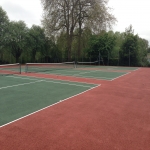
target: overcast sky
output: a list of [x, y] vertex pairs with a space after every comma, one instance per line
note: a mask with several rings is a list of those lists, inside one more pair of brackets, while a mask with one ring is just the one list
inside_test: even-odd
[[134, 33], [139, 35], [141, 37], [146, 39], [150, 41], [150, 5], [150, 0], [109, 0], [109, 1], [108, 5], [113, 8], [113, 13], [115, 17], [116, 17], [118, 21], [115, 27], [114, 25], [114, 31], [121, 31], [121, 32], [125, 31], [125, 28], [132, 24], [134, 31]]
[[0, 0], [0, 6], [2, 6], [2, 8], [6, 11], [8, 16], [10, 20], [14, 20], [16, 21], [23, 20], [28, 26], [29, 27], [33, 26], [32, 25], [32, 24], [41, 25], [42, 11], [43, 11], [42, 9], [41, 0]]
[[[114, 31], [118, 31], [122, 32], [125, 31], [125, 28], [132, 24], [133, 28], [135, 32], [134, 33], [139, 35], [141, 37], [146, 39], [150, 41], [150, 0], [109, 0], [108, 6], [109, 6], [114, 9], [113, 10], [112, 12], [117, 19], [118, 21], [114, 27], [113, 28]], [[32, 24], [41, 25], [42, 12], [43, 10], [42, 9], [41, 0], [0, 0], [0, 6], [6, 11], [8, 16], [10, 20], [17, 20], [15, 21], [21, 20], [25, 21], [26, 24], [31, 28]]]

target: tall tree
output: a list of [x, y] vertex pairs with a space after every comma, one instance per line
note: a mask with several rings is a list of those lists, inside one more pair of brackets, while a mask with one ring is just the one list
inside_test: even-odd
[[141, 38], [138, 36], [138, 42], [139, 56], [139, 62], [140, 66], [147, 66], [148, 62], [147, 61], [147, 57], [149, 45], [148, 40]]
[[9, 31], [8, 29], [9, 34], [7, 38], [9, 44], [8, 45], [11, 53], [14, 57], [15, 58], [17, 63], [19, 62], [19, 58], [21, 55], [24, 49], [26, 48], [27, 44], [27, 37], [28, 29], [26, 25], [23, 21], [11, 21], [9, 24]]
[[134, 31], [131, 24], [130, 26], [129, 26], [129, 27], [125, 29], [124, 38], [125, 36], [125, 38], [122, 44], [121, 59], [122, 66], [123, 65], [134, 66], [139, 65], [139, 56], [138, 41], [138, 36], [136, 35], [134, 35]]
[[119, 65], [120, 57], [120, 53], [122, 46], [123, 40], [124, 42], [124, 34], [119, 32], [115, 32], [114, 35], [116, 39], [114, 48], [113, 49], [111, 55], [112, 55], [112, 59], [113, 59], [115, 64], [118, 65]]
[[[71, 56], [71, 53], [72, 43], [74, 35], [74, 31], [77, 27], [79, 30], [79, 34], [78, 32], [79, 39], [79, 43], [78, 52], [80, 55], [80, 40], [83, 28], [90, 23], [90, 25], [92, 21], [97, 28], [93, 28], [93, 31], [99, 31], [99, 27], [101, 26], [101, 30], [105, 25], [106, 27], [106, 23], [114, 21], [116, 19], [107, 11], [106, 6], [107, 1], [105, 0], [58, 0], [54, 1], [50, 0], [41, 0], [43, 5], [44, 10], [44, 14], [43, 25], [45, 26], [46, 32], [48, 36], [52, 35], [56, 36], [62, 32], [60, 31], [65, 31], [67, 36], [66, 35], [67, 46], [66, 48], [68, 53], [68, 57], [70, 60]], [[99, 8], [104, 11], [98, 11], [100, 10]], [[99, 25], [95, 25], [98, 23]]]
[[50, 39], [46, 37], [45, 36], [45, 41], [43, 46], [41, 50], [40, 51], [42, 58], [43, 60], [44, 58], [44, 62], [55, 62], [56, 63], [61, 61], [61, 55], [60, 51], [55, 43], [55, 42]]
[[109, 61], [113, 47], [115, 46], [115, 37], [110, 34], [109, 32], [107, 33], [108, 32], [104, 32], [99, 35], [93, 35], [90, 40], [89, 42], [89, 46], [88, 51], [89, 55], [96, 60], [96, 59], [100, 59], [100, 57], [104, 59], [106, 65], [106, 62], [108, 66], [109, 65]]
[[72, 0], [59, 0], [55, 1], [49, 0], [42, 0], [44, 8], [45, 13], [44, 14], [44, 18], [43, 23], [46, 29], [46, 33], [49, 33], [46, 35], [51, 36], [49, 35], [57, 36], [60, 32], [65, 30], [67, 37], [66, 35], [67, 47], [68, 59], [72, 58], [71, 57], [71, 49], [73, 37], [73, 32], [77, 22], [77, 18], [74, 13], [75, 9], [76, 2], [75, 2]]
[[4, 47], [6, 44], [6, 38], [8, 29], [8, 25], [9, 21], [7, 14], [2, 8], [1, 6], [0, 9], [0, 60], [3, 61], [1, 60], [3, 57], [4, 50], [3, 52]]
[[28, 41], [29, 47], [31, 57], [31, 61], [34, 62], [35, 62], [35, 57], [37, 52], [40, 51], [40, 50], [43, 46], [45, 42], [45, 36], [44, 31], [41, 27], [36, 25], [32, 25], [32, 26], [29, 30], [28, 35], [28, 39], [27, 37]]

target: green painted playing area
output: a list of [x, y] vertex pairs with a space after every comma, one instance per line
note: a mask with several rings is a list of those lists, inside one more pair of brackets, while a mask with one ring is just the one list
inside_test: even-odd
[[27, 77], [11, 76], [0, 76], [0, 127], [3, 125], [30, 114], [44, 108], [59, 102], [68, 98], [74, 96], [92, 88], [96, 87], [98, 85], [90, 84], [73, 82], [69, 82], [60, 80], [55, 80], [36, 78]]
[[83, 70], [79, 70], [73, 69], [75, 70], [54, 70], [48, 71], [45, 73], [52, 74], [60, 75], [69, 76], [73, 76], [87, 78], [103, 79], [107, 80], [111, 80], [115, 78], [126, 74], [127, 73], [121, 72], [116, 72], [104, 71], [92, 70], [94, 71]]
[[113, 80], [117, 78], [125, 75], [132, 71], [134, 71], [138, 69], [137, 67], [126, 67], [112, 66], [108, 66], [90, 65], [76, 65], [73, 63], [28, 63], [25, 65], [15, 64], [5, 65], [1, 65], [0, 68], [0, 74], [16, 74], [25, 73], [25, 72], [30, 74], [31, 73], [35, 73], [50, 74], [55, 75], [70, 76], [84, 78], [89, 78], [107, 80]]
[[78, 66], [78, 68], [68, 68], [70, 69], [65, 68], [61, 68], [61, 66], [56, 66], [56, 69], [55, 66], [41, 65], [43, 66], [39, 65], [35, 66], [35, 65], [33, 66], [29, 66], [28, 69], [27, 73], [36, 73], [51, 74], [55, 75], [70, 76], [86, 78], [102, 79], [105, 80], [114, 80], [114, 79], [127, 74], [130, 72], [128, 71], [133, 71], [137, 69], [139, 68], [133, 67], [122, 67], [104, 66]]
[[[26, 69], [25, 65], [21, 66], [18, 64], [13, 65], [7, 65], [9, 66], [2, 65], [0, 72], [1, 76], [0, 77], [0, 99], [1, 97], [0, 104], [0, 127], [13, 121], [33, 113], [42, 109], [48, 107], [61, 101], [96, 87], [98, 85], [86, 83], [72, 82], [67, 81], [41, 78], [32, 77], [28, 77], [31, 73], [35, 73], [34, 75], [35, 77], [37, 72], [44, 75], [49, 74], [59, 76], [68, 76], [84, 78], [90, 78], [95, 79], [112, 81], [123, 76], [128, 74], [133, 71], [139, 68], [133, 67], [124, 67], [102, 66], [94, 66], [88, 65], [84, 66], [82, 65], [75, 67], [70, 64], [65, 66], [64, 64], [36, 64], [28, 66], [28, 70], [26, 73]], [[20, 76], [20, 72], [26, 76]], [[11, 75], [13, 74], [19, 74], [17, 75]]]
[[95, 66], [89, 65], [80, 65], [76, 67], [79, 68], [93, 68], [102, 69], [106, 69], [110, 70], [108, 69], [113, 70], [133, 70], [133, 71], [139, 68], [137, 67], [130, 67], [116, 66], [103, 66], [99, 65]]

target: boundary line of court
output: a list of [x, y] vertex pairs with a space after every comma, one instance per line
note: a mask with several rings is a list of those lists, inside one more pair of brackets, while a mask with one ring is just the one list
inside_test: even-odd
[[[74, 77], [78, 77], [87, 78], [98, 79], [105, 80], [109, 81], [113, 78], [102, 77], [98, 77], [90, 76], [84, 76], [81, 75], [77, 76]], [[108, 79], [109, 80], [107, 80], [107, 79]]]
[[131, 73], [132, 72], [127, 72], [127, 73], [118, 77], [114, 78], [111, 80], [109, 81], [113, 81], [119, 78]]
[[91, 89], [86, 90], [83, 92], [79, 93], [75, 95], [62, 100], [60, 100], [57, 102], [53, 104], [38, 110], [29, 114], [24, 116], [12, 121], [1, 126], [0, 127], [1, 128], [13, 123], [20, 120], [32, 115], [46, 109], [56, 105], [62, 102], [70, 99], [85, 93], [91, 90], [101, 86], [101, 84], [100, 84], [95, 87], [89, 88]]
[[[135, 68], [138, 68], [134, 70], [131, 69], [131, 70], [128, 70], [128, 68], [134, 68], [134, 67], [121, 67], [121, 66], [118, 66], [118, 67], [112, 67], [112, 68], [108, 68], [108, 69], [112, 69], [115, 71], [118, 69], [118, 71], [129, 71], [132, 72], [132, 71], [135, 71], [139, 69], [139, 67], [135, 67]], [[122, 68], [122, 69], [119, 69], [119, 68]], [[123, 69], [123, 68], [125, 68]], [[124, 69], [126, 69], [124, 70]]]
[[[102, 72], [106, 72], [108, 71], [95, 70], [93, 71], [85, 72], [71, 75], [69, 74], [54, 73], [49, 73], [45, 75], [51, 75], [62, 76], [75, 77], [79, 78], [77, 77], [81, 78], [85, 78], [97, 80], [112, 81], [118, 78], [117, 76], [117, 78], [111, 78], [105, 77], [101, 77], [87, 76], [83, 76], [79, 74], [84, 74], [94, 72], [99, 72], [97, 71]], [[37, 74], [41, 74], [43, 73], [37, 72]], [[67, 80], [65, 79], [65, 81], [70, 81], [71, 83], [71, 80]], [[69, 72], [75, 72], [73, 71], [66, 71]], [[120, 76], [119, 77], [123, 76], [123, 75], [127, 75], [125, 74], [124, 74]], [[23, 75], [21, 76], [25, 76], [27, 75]], [[55, 78], [51, 78], [49, 79], [53, 79]], [[59, 80], [61, 79], [57, 79], [55, 80]], [[118, 67], [113, 67], [116, 68]], [[31, 76], [34, 77], [36, 76]], [[60, 80], [63, 81], [64, 81], [64, 80]], [[85, 83], [87, 82], [82, 82]]]
[[[86, 87], [90, 87], [92, 86], [87, 86], [75, 84], [65, 83], [61, 82], [57, 82], [45, 80], [41, 80], [41, 81], [46, 82], [56, 83], [63, 84], [77, 86]], [[37, 79], [31, 79], [19, 77], [15, 77], [11, 76], [14, 78], [18, 78], [30, 80], [35, 80]], [[91, 84], [92, 85], [99, 85], [97, 84]], [[63, 81], [65, 82], [66, 82], [68, 81]], [[81, 82], [76, 82], [79, 83]], [[64, 80], [60, 80], [62, 81]], [[38, 81], [39, 80], [37, 80], [37, 81]], [[90, 85], [90, 84], [89, 84], [89, 85]]]
[[[97, 66], [93, 67], [93, 65], [92, 68], [94, 68], [95, 70], [95, 68], [99, 69], [110, 70], [108, 69], [113, 70], [114, 68], [114, 70], [118, 69], [118, 70], [118, 71], [122, 71], [122, 70], [123, 69], [125, 69], [124, 71], [128, 71], [128, 68], [133, 68], [133, 69], [129, 71], [136, 71], [138, 69], [139, 69], [139, 67], [135, 67], [123, 66], [115, 66], [117, 67], [113, 66]], [[78, 68], [80, 69], [91, 68], [91, 67], [80, 67], [82, 68]], [[134, 68], [138, 68], [137, 69], [134, 70]], [[122, 68], [121, 70], [118, 68]]]
[[[73, 74], [73, 76], [80, 75], [80, 74], [84, 74], [94, 72], [100, 71], [98, 70], [93, 70], [95, 71], [90, 71], [86, 72], [88, 71], [79, 73], [76, 74]], [[104, 72], [102, 71], [101, 71], [99, 72]]]
[[[70, 77], [80, 78], [89, 79], [97, 80], [100, 81], [98, 80], [108, 81], [112, 81], [129, 73], [130, 73], [132, 72], [128, 72], [124, 74], [119, 76], [120, 77], [113, 78], [101, 77], [87, 76], [78, 75], [80, 76], [71, 75], [67, 75], [57, 74], [50, 73], [52, 74], [47, 74], [45, 75], [50, 75], [61, 76], [59, 77], [63, 76]], [[92, 84], [98, 85], [99, 84], [85, 82], [81, 82], [69, 80], [64, 79], [66, 80], [56, 79], [51, 77], [47, 78], [43, 77], [32, 76], [24, 75], [15, 75], [18, 76], [24, 76], [29, 77], [42, 78], [47, 79], [58, 80], [62, 81], [75, 82], [79, 83]], [[44, 75], [46, 74], [38, 73], [36, 74]]]
[[[48, 73], [48, 74], [46, 74], [46, 75], [67, 76], [67, 77], [77, 77], [77, 78], [84, 78], [85, 79], [85, 78], [88, 78], [88, 79], [95, 79], [95, 80], [105, 80], [105, 81], [111, 81], [112, 78], [100, 77], [100, 78], [94, 77], [94, 76], [82, 76], [82, 75], [79, 75], [79, 76], [76, 75], [76, 76], [75, 75], [68, 75], [68, 74], [59, 74], [59, 73]], [[37, 74], [42, 74], [42, 73], [37, 73]], [[90, 72], [89, 72], [90, 73]], [[45, 75], [45, 74], [44, 74]], [[108, 79], [108, 80], [107, 80]], [[69, 81], [69, 80], [68, 80]]]
[[[45, 79], [57, 80], [64, 81], [72, 82], [81, 83], [90, 84], [99, 85], [99, 84], [84, 82], [83, 81], [81, 82], [69, 80], [65, 79], [65, 80], [58, 79], [50, 77], [48, 78], [43, 77], [31, 76], [20, 74], [22, 75], [15, 75], [21, 77], [19, 76], [32, 77], [40, 79], [40, 78]], [[84, 78], [86, 79], [90, 79], [99, 80], [99, 79], [89, 78]], [[41, 75], [45, 75], [45, 74], [38, 73]], [[58, 76], [62, 77], [63, 76], [57, 75], [54, 76]], [[76, 78], [81, 78], [79, 77], [73, 76]], [[111, 80], [104, 80], [106, 81], [110, 81]], [[46, 74], [46, 75], [50, 75], [51, 74]], [[71, 76], [66, 76], [69, 77], [73, 77]], [[105, 79], [101, 79], [102, 80], [103, 80]]]
[[43, 80], [43, 82], [48, 82], [61, 84], [71, 85], [75, 86], [88, 87], [90, 88], [92, 86], [87, 86], [74, 84], [70, 84], [66, 83], [56, 82]]
[[142, 68], [136, 68], [138, 69], [134, 70], [135, 71], [139, 70], [140, 69]]
[[[113, 78], [101, 77], [97, 77], [99, 78], [92, 76], [80, 76], [80, 74], [84, 74], [94, 72], [107, 72], [109, 71], [98, 70], [94, 70], [92, 71], [86, 72], [88, 71], [81, 73], [83, 72], [79, 73], [76, 73], [72, 75], [68, 74], [56, 73], [58, 72], [54, 73], [48, 72], [47, 75], [50, 75], [48, 74], [53, 75], [67, 76], [78, 77], [80, 77], [85, 78], [83, 77], [88, 78], [88, 77], [91, 78], [101, 80], [105, 80], [109, 81]], [[33, 73], [41, 74], [41, 72], [30, 72]], [[76, 72], [74, 71], [65, 71], [68, 72]]]
[[0, 90], [3, 89], [14, 87], [25, 85], [36, 83], [41, 82], [44, 80], [39, 80], [38, 82], [38, 80], [34, 82], [25, 83], [14, 85], [4, 87], [0, 87]]

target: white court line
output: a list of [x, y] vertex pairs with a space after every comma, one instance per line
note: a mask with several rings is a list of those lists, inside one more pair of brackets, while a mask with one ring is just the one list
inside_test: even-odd
[[[80, 76], [80, 75], [79, 76], [64, 75], [64, 76], [75, 77], [75, 78], [84, 78], [85, 79], [86, 78], [86, 79], [94, 79], [94, 80], [107, 80], [107, 81], [110, 81], [109, 79], [112, 79], [113, 78], [99, 77], [99, 78], [93, 76]], [[85, 84], [95, 84], [95, 85], [99, 85], [94, 83], [88, 83], [88, 82], [77, 82], [77, 81], [67, 80], [65, 79], [65, 80], [61, 80], [61, 81], [68, 81], [69, 82], [85, 83]], [[52, 80], [59, 80], [54, 78], [48, 78], [48, 79], [52, 79]], [[59, 74], [54, 74], [59, 76], [63, 76], [61, 74], [59, 75]], [[35, 76], [31, 76], [31, 77], [39, 78]], [[26, 76], [26, 75], [22, 75], [22, 76]], [[28, 75], [27, 77], [29, 77]], [[41, 77], [42, 79], [43, 77]], [[19, 75], [16, 75], [19, 76]], [[104, 79], [101, 79], [104, 78]], [[44, 79], [46, 79], [44, 78]], [[40, 74], [40, 73], [39, 73]], [[59, 79], [60, 80], [60, 79]], [[108, 80], [107, 80], [108, 79]]]
[[[88, 73], [86, 69], [86, 72], [81, 72], [81, 70], [77, 71], [79, 70], [75, 71], [64, 71], [69, 73], [70, 72], [80, 72], [82, 73], [69, 74], [65, 73], [67, 74], [63, 73], [59, 73], [59, 69], [57, 73], [57, 69], [56, 72], [48, 72], [45, 74], [54, 74], [55, 75], [68, 76], [66, 75], [70, 76], [74, 76], [80, 74], [84, 74], [94, 72], [98, 72], [96, 71], [103, 72], [107, 72], [103, 70], [98, 70], [88, 71]], [[41, 74], [41, 72], [36, 72], [37, 74]], [[35, 72], [30, 72], [33, 73]], [[83, 70], [82, 69], [82, 71], [83, 71]]]
[[[62, 71], [65, 71], [65, 72], [81, 72], [82, 71], [76, 70], [75, 68], [74, 71], [69, 71], [64, 69], [63, 70], [50, 70], [46, 72], [51, 73], [51, 72], [62, 72]], [[31, 72], [31, 73], [34, 73], [34, 72]], [[36, 73], [39, 73], [39, 72], [36, 72]], [[29, 72], [30, 72], [30, 71]]]
[[60, 100], [60, 101], [48, 106], [34, 112], [24, 116], [15, 120], [5, 124], [1, 126], [0, 127], [1, 128], [8, 125], [20, 120], [32, 115], [46, 109], [53, 106], [58, 104], [62, 102], [70, 99], [80, 95], [89, 91], [102, 85], [97, 85], [99, 86], [93, 87], [85, 91], [75, 95], [62, 100]]
[[111, 81], [112, 81], [119, 78], [131, 73], [132, 72], [128, 72], [128, 73], [122, 75], [118, 77], [112, 79]]
[[42, 82], [44, 80], [40, 80], [38, 81], [32, 82], [20, 84], [10, 86], [2, 87], [1, 86], [0, 90], [3, 89], [14, 87], [20, 86], [23, 85], [34, 84], [32, 83]]
[[[85, 72], [77, 74], [70, 75], [70, 74], [55, 73], [49, 73], [46, 75], [50, 75], [48, 74], [53, 75], [67, 76], [68, 76], [72, 77], [70, 76], [77, 77], [88, 78], [92, 78], [96, 80], [96, 79], [99, 80], [105, 80], [109, 81], [113, 78], [102, 77], [88, 76], [81, 76], [78, 74], [83, 74], [93, 72], [97, 72], [97, 71], [101, 72], [105, 72], [107, 71], [95, 70], [93, 71]], [[68, 80], [64, 79], [66, 80], [65, 81], [74, 82], [70, 80]], [[82, 83], [86, 83], [88, 84], [90, 83], [84, 82], [83, 81]], [[30, 76], [33, 77], [38, 78], [35, 76]], [[38, 72], [38, 74], [42, 74], [40, 73]], [[27, 75], [23, 75], [21, 76], [25, 76]], [[77, 83], [81, 83], [82, 82], [80, 82]], [[48, 78], [51, 79], [53, 78]], [[18, 74], [17, 76], [19, 76]], [[27, 77], [29, 77], [28, 75]], [[63, 81], [65, 80], [61, 80]], [[54, 78], [53, 79], [54, 81]]]
[[[81, 81], [83, 82], [81, 82], [69, 80], [66, 79], [64, 80], [52, 78], [47, 78], [34, 76], [22, 75], [21, 76], [29, 77], [33, 77], [39, 79], [41, 79], [39, 78], [50, 80], [48, 79], [56, 81], [60, 80], [58, 81], [64, 81], [65, 83], [65, 81], [69, 82], [80, 83], [89, 84], [98, 85], [100, 84], [90, 83]], [[20, 77], [20, 75], [15, 75], [18, 76]], [[69, 77], [70, 77], [70, 76], [69, 75]], [[75, 77], [75, 76], [74, 75], [74, 77]], [[95, 78], [95, 80], [96, 80], [96, 79]]]
[[[92, 86], [87, 86], [75, 84], [65, 83], [61, 82], [57, 82], [45, 80], [41, 80], [44, 82], [59, 83], [60, 84], [70, 85], [73, 86], [71, 85], [76, 86], [86, 87], [90, 87]], [[16, 77], [16, 78], [27, 79], [27, 78]], [[28, 79], [31, 80], [33, 79]], [[34, 78], [33, 80], [35, 80]], [[79, 83], [79, 82], [78, 81], [78, 83]]]
[[86, 76], [79, 75], [75, 77], [79, 77], [88, 78], [101, 79], [106, 80], [107, 78], [108, 80], [113, 78], [101, 77], [90, 76]]
[[7, 76], [5, 77], [12, 78], [19, 78], [23, 79], [32, 80], [38, 81], [38, 79], [25, 78], [13, 76]]
[[[130, 67], [124, 67], [124, 70], [121, 70], [120, 69], [118, 71], [129, 71], [128, 68], [130, 68]], [[136, 69], [134, 70], [131, 69], [130, 71], [135, 71], [138, 70], [139, 68]], [[118, 69], [118, 68], [123, 68], [123, 67], [116, 67]], [[131, 67], [131, 68], [133, 68]], [[133, 69], [134, 69], [134, 68]]]
[[[93, 78], [93, 79], [103, 79], [103, 80], [105, 79], [105, 80], [108, 79], [108, 80], [113, 78], [106, 78], [106, 77], [95, 77], [95, 76], [81, 76], [82, 75], [74, 74], [74, 75], [70, 75], [70, 74], [50, 73], [50, 75], [70, 76], [70, 77], [82, 77], [82, 78], [88, 78], [89, 77], [89, 78]], [[101, 71], [101, 72], [105, 72], [105, 71]], [[99, 70], [96, 70], [96, 71], [99, 71]], [[90, 73], [89, 71], [88, 73]], [[41, 73], [39, 73], [40, 75]], [[103, 78], [105, 78], [103, 79]], [[87, 73], [87, 72], [86, 72]], [[83, 73], [82, 73], [83, 74]]]
[[[70, 71], [64, 70], [62, 71], [69, 72], [81, 72], [81, 71], [74, 69], [74, 71]], [[58, 71], [58, 72], [63, 70], [55, 70], [53, 70], [57, 72]]]
[[[110, 79], [113, 79], [111, 78], [101, 77], [89, 76], [75, 75], [71, 75], [65, 74], [67, 75], [63, 74], [55, 74], [57, 73], [53, 74], [53, 75], [57, 75], [60, 76], [58, 75], [62, 76], [66, 76], [80, 78], [85, 78], [83, 79], [87, 78], [92, 79], [90, 78], [97, 80], [105, 80], [110, 81]], [[71, 80], [64, 80], [66, 81], [70, 81], [71, 83]], [[82, 82], [82, 83], [86, 83], [87, 82]], [[64, 81], [63, 79], [62, 81]], [[80, 83], [79, 81], [78, 83]], [[107, 80], [107, 79], [108, 79], [109, 80]], [[89, 83], [87, 83], [87, 84], [88, 84]]]
[[63, 84], [76, 86], [86, 87], [90, 87], [92, 86], [87, 86], [75, 84], [71, 84], [59, 82], [48, 81], [44, 80], [42, 81], [47, 82], [56, 83]]
[[141, 68], [138, 68], [136, 69], [132, 71], [136, 71], [140, 69]]
[[[84, 74], [94, 72], [100, 71], [99, 70], [95, 70], [93, 71], [83, 72], [75, 74], [73, 74], [73, 76], [76, 75], [75, 76], [80, 74]], [[102, 72], [101, 70], [100, 72]]]
[[[133, 68], [134, 69], [134, 67], [126, 67], [116, 66], [118, 67], [114, 67], [110, 68], [112, 67], [108, 68], [104, 68], [106, 69], [110, 70], [108, 69], [112, 70], [115, 69], [113, 70], [119, 69], [118, 71], [125, 71], [129, 69], [127, 68]], [[129, 70], [131, 71], [135, 71], [139, 69], [141, 69], [136, 67], [138, 69], [133, 70]], [[119, 68], [124, 68], [126, 70], [120, 70]]]

